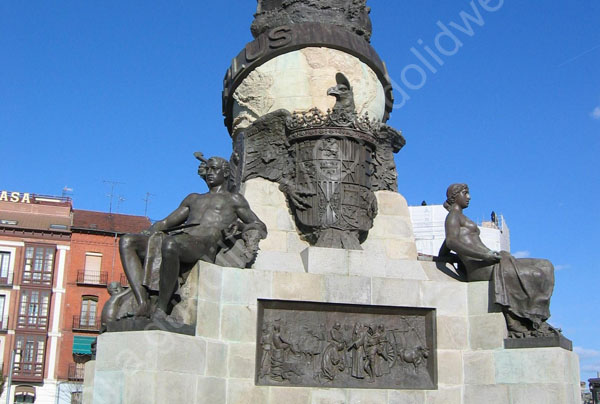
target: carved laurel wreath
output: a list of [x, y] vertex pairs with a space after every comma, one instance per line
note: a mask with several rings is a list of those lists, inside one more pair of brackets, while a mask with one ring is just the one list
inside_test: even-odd
[[376, 132], [379, 127], [379, 123], [376, 119], [371, 120], [367, 112], [360, 116], [355, 113], [350, 113], [343, 111], [333, 111], [329, 109], [325, 114], [316, 107], [304, 112], [295, 112], [291, 117], [286, 120], [286, 126], [290, 131], [294, 131], [307, 129], [329, 127], [348, 128], [371, 133]]

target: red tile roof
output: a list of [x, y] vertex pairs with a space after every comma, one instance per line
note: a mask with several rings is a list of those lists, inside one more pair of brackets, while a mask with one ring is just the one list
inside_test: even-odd
[[22, 203], [0, 202], [0, 226], [13, 229], [25, 229], [40, 230], [44, 231], [49, 230], [61, 232], [68, 232], [71, 225], [71, 207], [70, 203], [61, 205], [54, 205], [31, 203]]
[[[6, 214], [5, 212], [0, 212], [0, 226], [10, 228], [40, 230], [49, 230], [63, 232], [69, 232], [71, 221], [70, 217], [63, 217], [52, 215], [33, 214], [29, 213], [15, 212], [10, 212], [10, 214]], [[9, 221], [9, 223], [3, 222], [5, 221]]]
[[126, 233], [136, 233], [148, 228], [151, 224], [150, 220], [146, 217], [120, 214], [80, 210], [74, 209], [73, 214], [72, 231], [82, 230]]

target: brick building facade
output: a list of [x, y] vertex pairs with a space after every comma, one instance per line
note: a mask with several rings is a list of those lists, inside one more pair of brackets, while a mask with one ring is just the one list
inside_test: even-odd
[[59, 350], [56, 373], [59, 380], [67, 380], [71, 382], [60, 395], [65, 396], [70, 392], [79, 391], [76, 385], [83, 380], [83, 364], [91, 358], [90, 345], [100, 331], [100, 313], [109, 296], [106, 286], [111, 282], [119, 282], [125, 286], [127, 281], [122, 268], [118, 248], [119, 236], [125, 233], [138, 232], [151, 226], [149, 220], [143, 217], [78, 210], [74, 210], [71, 231], [71, 260], [65, 275], [65, 298], [61, 323], [62, 342]]
[[5, 387], [0, 402], [6, 401], [6, 380], [10, 370], [11, 355], [15, 353], [9, 403], [30, 402], [45, 404], [78, 402], [82, 375], [81, 364], [89, 358], [90, 343], [98, 334], [101, 309], [109, 296], [105, 286], [112, 281], [126, 282], [118, 253], [118, 238], [123, 233], [140, 231], [151, 224], [145, 217], [74, 210], [70, 198], [44, 196], [27, 193], [0, 191], [0, 363]]
[[11, 353], [15, 350], [12, 380], [11, 402], [50, 402], [57, 383], [55, 374], [56, 356], [60, 342], [60, 315], [64, 293], [63, 282], [65, 270], [69, 264], [71, 212], [73, 207], [69, 198], [47, 197], [33, 194], [1, 191], [0, 196], [0, 301], [3, 311], [3, 333], [0, 337], [0, 348], [3, 372], [6, 377], [10, 371]]

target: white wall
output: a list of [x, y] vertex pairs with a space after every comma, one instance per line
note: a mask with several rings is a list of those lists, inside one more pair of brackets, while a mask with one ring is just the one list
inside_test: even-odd
[[[445, 231], [444, 227], [445, 219], [448, 213], [442, 205], [429, 205], [425, 206], [409, 206], [409, 210], [415, 236], [417, 251], [421, 254], [437, 256], [440, 248], [445, 238]], [[501, 250], [510, 251], [510, 235], [508, 227], [505, 222], [503, 216], [500, 216], [499, 227], [484, 227], [479, 225], [481, 232], [480, 236], [483, 243], [489, 248], [497, 251]]]

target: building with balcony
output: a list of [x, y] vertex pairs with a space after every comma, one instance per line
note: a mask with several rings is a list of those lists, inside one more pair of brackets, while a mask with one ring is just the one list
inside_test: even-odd
[[[59, 327], [64, 294], [63, 282], [65, 271], [70, 261], [70, 229], [72, 217], [72, 204], [69, 198], [45, 196], [27, 193], [0, 191], [0, 360], [4, 377], [10, 372], [11, 355], [14, 351], [14, 364], [12, 368], [12, 385], [10, 402], [49, 402], [54, 399], [57, 383], [55, 369], [61, 334]], [[6, 391], [0, 399], [5, 400]]]
[[[106, 287], [109, 282], [116, 281], [126, 283], [118, 252], [119, 235], [130, 232], [138, 232], [150, 226], [150, 221], [144, 217], [77, 210], [73, 210], [71, 198], [45, 196], [27, 193], [0, 191], [0, 368], [5, 381], [11, 369], [10, 364], [13, 353], [12, 382], [9, 398], [9, 403], [80, 403], [84, 364], [91, 356], [90, 345], [99, 333], [101, 309], [109, 297]], [[6, 402], [6, 384], [0, 402]]]

